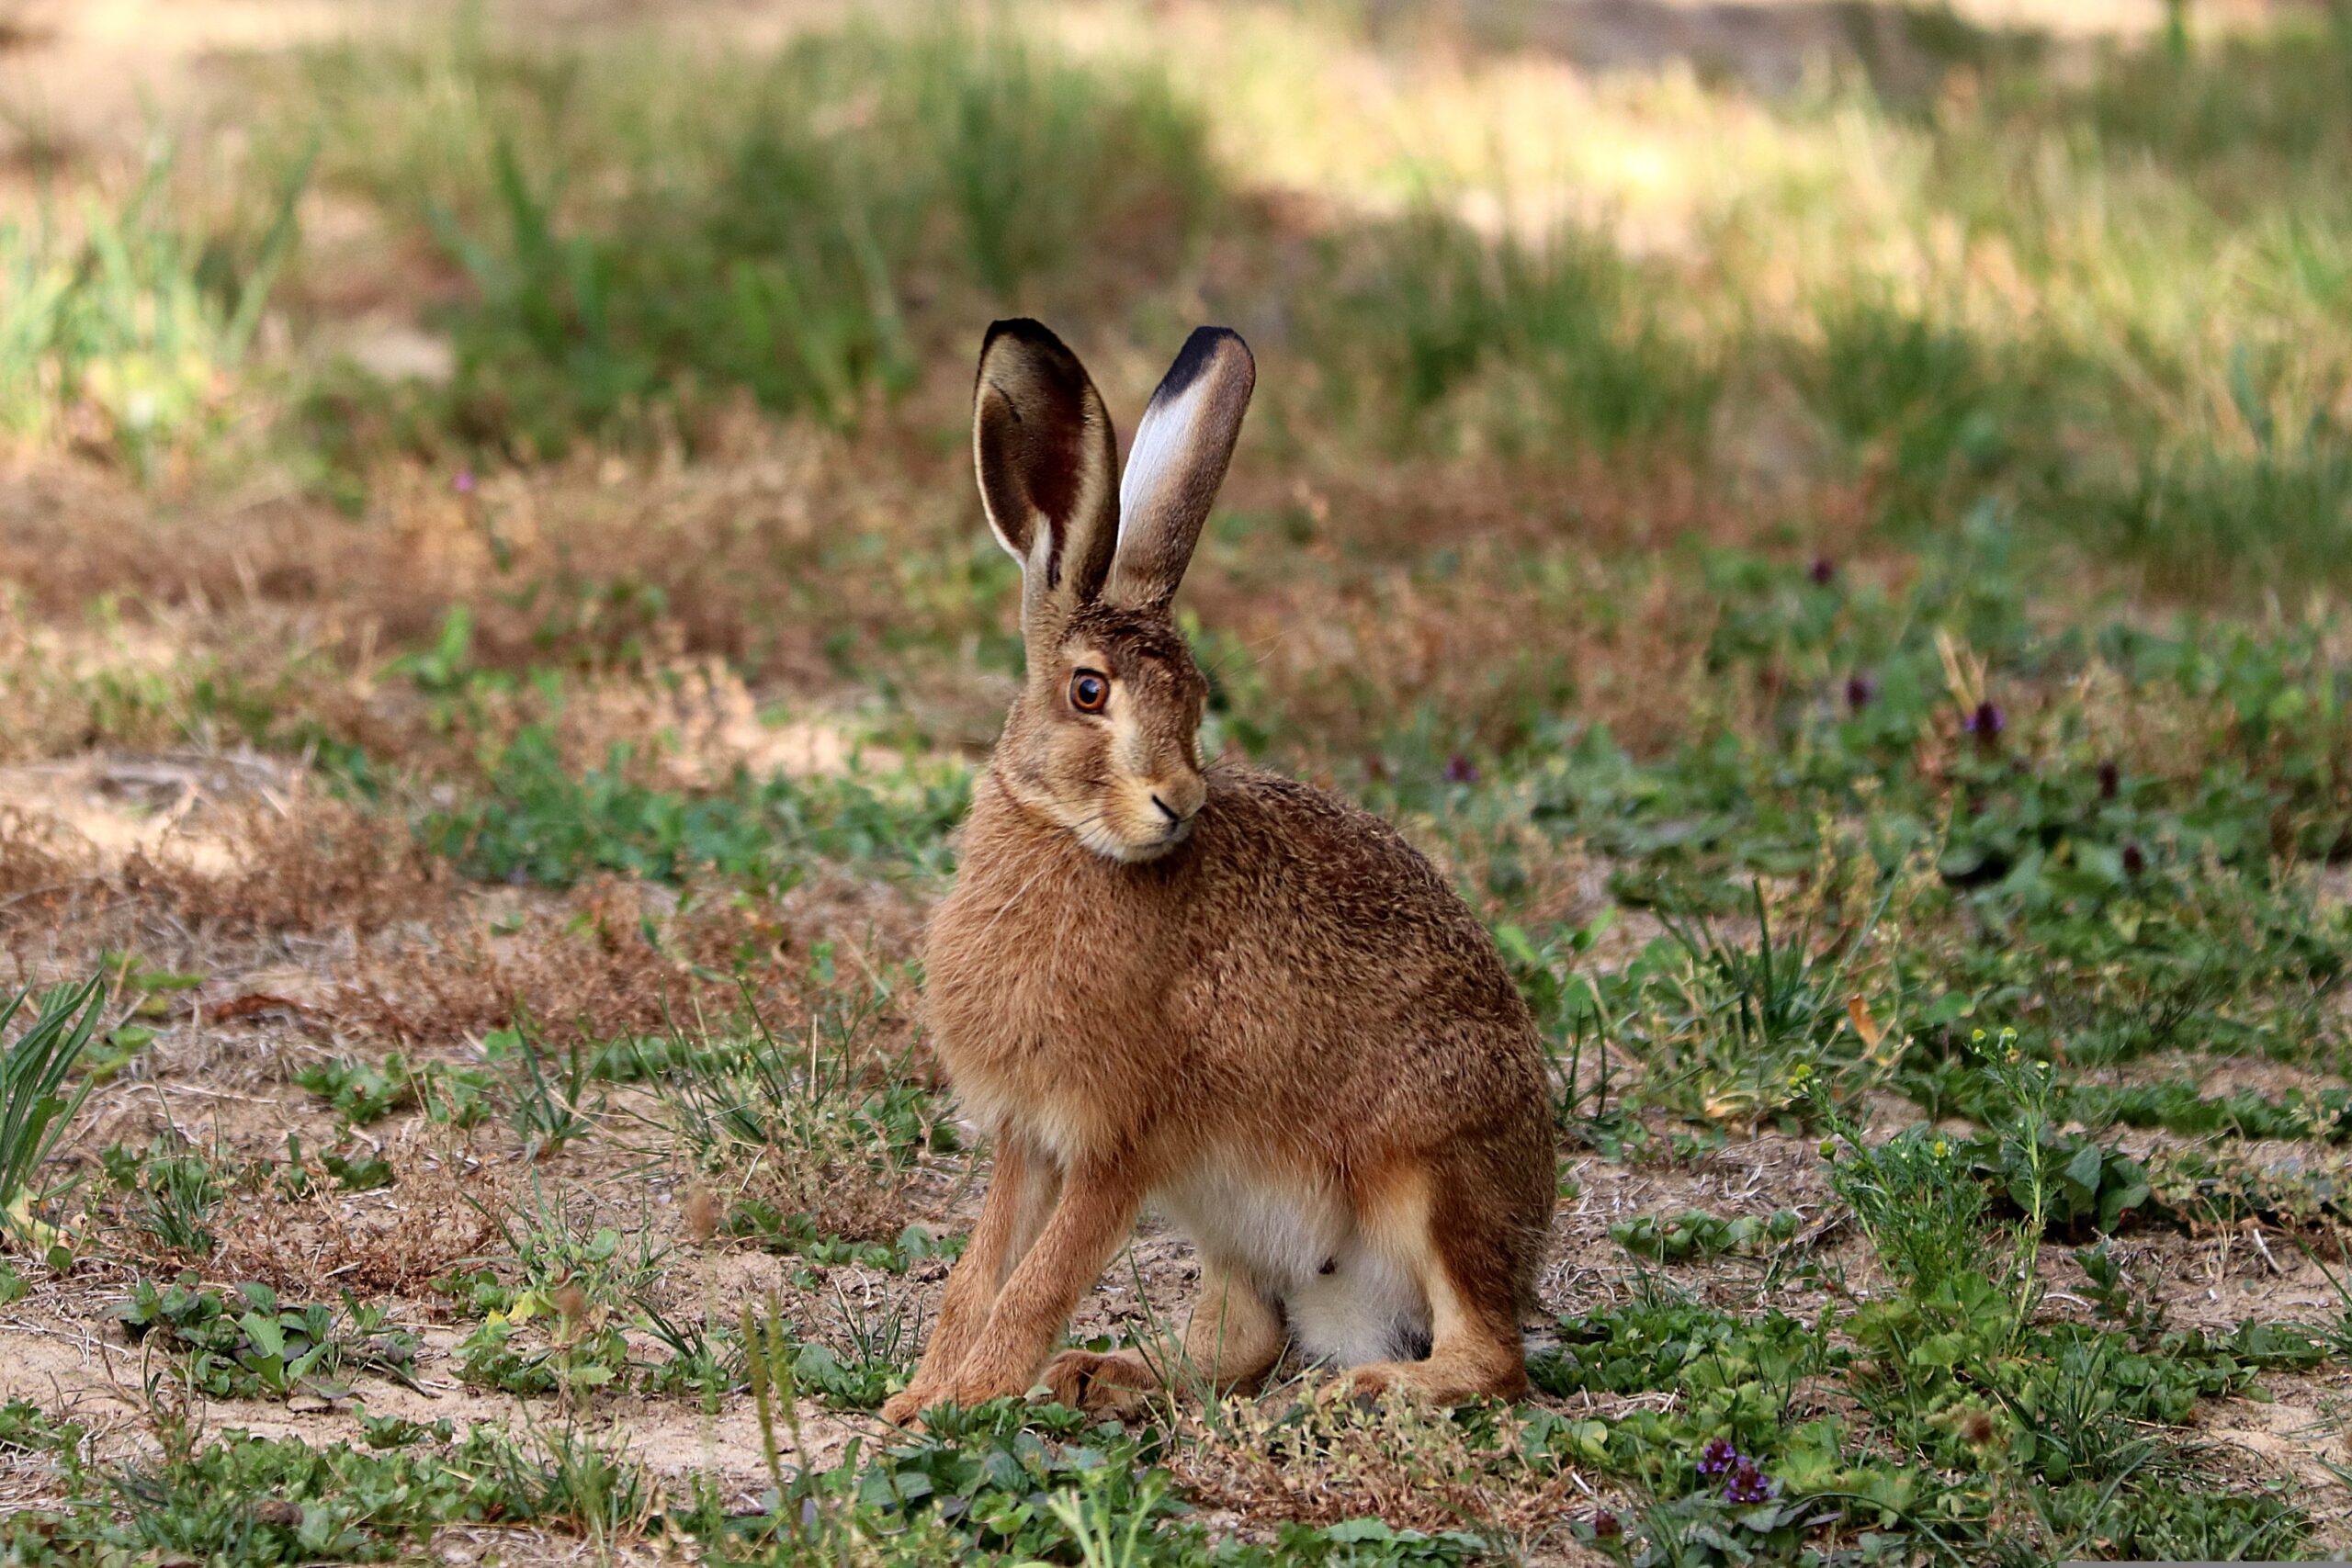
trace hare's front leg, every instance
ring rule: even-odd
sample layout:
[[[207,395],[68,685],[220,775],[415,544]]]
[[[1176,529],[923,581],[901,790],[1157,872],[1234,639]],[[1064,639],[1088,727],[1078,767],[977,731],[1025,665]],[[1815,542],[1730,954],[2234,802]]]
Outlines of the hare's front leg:
[[[978,1338],[1005,1282],[1035,1241],[1052,1211],[1060,1189],[1060,1174],[1045,1154],[1017,1134],[1008,1134],[999,1140],[992,1179],[966,1250],[950,1272],[925,1353],[910,1386],[883,1404],[882,1418],[900,1425],[947,1397],[959,1368]]]
[[[1110,1163],[1077,1167],[1067,1174],[1054,1214],[999,1293],[979,1336],[953,1378],[947,1395],[967,1407],[1003,1395],[1023,1393],[1031,1386],[1084,1292],[1096,1282],[1113,1254],[1129,1235],[1141,1202],[1143,1185],[1133,1171]]]

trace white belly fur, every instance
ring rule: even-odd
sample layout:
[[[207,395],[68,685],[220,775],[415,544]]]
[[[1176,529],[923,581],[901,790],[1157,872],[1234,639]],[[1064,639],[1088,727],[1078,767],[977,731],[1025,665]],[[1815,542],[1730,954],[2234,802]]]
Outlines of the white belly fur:
[[[1216,1160],[1151,1195],[1153,1203],[1194,1240],[1205,1261],[1219,1260],[1243,1273],[1283,1306],[1295,1348],[1309,1358],[1347,1367],[1424,1354],[1430,1327],[1430,1308],[1418,1284],[1396,1260],[1368,1244],[1342,1194],[1328,1188],[1286,1181],[1235,1162]]]

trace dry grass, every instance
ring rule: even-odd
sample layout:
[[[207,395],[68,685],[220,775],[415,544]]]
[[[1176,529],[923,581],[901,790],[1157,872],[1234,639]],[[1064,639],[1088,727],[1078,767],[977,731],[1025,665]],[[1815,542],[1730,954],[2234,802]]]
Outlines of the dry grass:
[[[1554,1562],[1565,1540],[1564,1517],[1592,1495],[1568,1473],[1540,1474],[1519,1459],[1507,1427],[1498,1447],[1472,1446],[1453,1421],[1408,1407],[1364,1408],[1352,1402],[1340,1380],[1316,1377],[1283,1394],[1223,1403],[1211,1416],[1183,1415],[1173,1472],[1204,1506],[1227,1509],[1259,1525],[1285,1520],[1325,1526],[1353,1518],[1378,1517],[1401,1529],[1496,1531],[1532,1555]],[[1570,1551],[1567,1562],[1606,1561]]]

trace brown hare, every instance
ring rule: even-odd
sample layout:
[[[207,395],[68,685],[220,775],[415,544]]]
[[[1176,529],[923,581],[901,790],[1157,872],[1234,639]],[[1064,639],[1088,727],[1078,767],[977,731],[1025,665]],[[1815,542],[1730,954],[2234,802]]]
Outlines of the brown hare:
[[[1033,1388],[1085,1409],[1118,1409],[1180,1378],[1222,1388],[1253,1385],[1289,1344],[1351,1370],[1356,1385],[1451,1403],[1525,1387],[1520,1314],[1531,1299],[1556,1189],[1544,1056],[1529,1013],[1478,921],[1430,864],[1382,820],[1288,778],[1203,759],[1198,737],[1207,690],[1170,607],[1226,470],[1255,380],[1251,354],[1232,332],[1196,330],[1148,403],[1120,484],[1114,428],[1074,354],[1039,323],[1021,319],[989,328],[977,375],[974,443],[980,492],[995,536],[1023,566],[1026,679],[971,805],[957,882],[928,932],[927,1009],[933,1043],[966,1109],[995,1143],[994,1179],[913,1382],[883,1408],[892,1421]],[[1150,1202],[1187,1232],[1200,1251],[1201,1286],[1181,1348],[1050,1354],[1073,1312]]]

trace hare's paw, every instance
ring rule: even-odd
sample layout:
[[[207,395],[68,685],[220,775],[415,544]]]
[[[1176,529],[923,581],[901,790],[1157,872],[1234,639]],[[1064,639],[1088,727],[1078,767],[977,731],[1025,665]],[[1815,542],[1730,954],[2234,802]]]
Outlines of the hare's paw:
[[[1051,1397],[1068,1407],[1095,1414],[1126,1415],[1141,1407],[1149,1392],[1159,1387],[1159,1381],[1145,1359],[1133,1349],[1105,1354],[1071,1348],[1058,1353],[1048,1364],[1041,1380]]]
[[[943,1391],[934,1385],[914,1383],[886,1400],[879,1411],[881,1419],[893,1425],[922,1430],[922,1424],[919,1418],[922,1412],[943,1402]]]
[[[1427,1392],[1424,1376],[1427,1362],[1389,1360],[1360,1364],[1348,1373],[1351,1395],[1359,1405],[1366,1406],[1396,1399],[1412,1400],[1423,1397]]]
[[[1386,1361],[1368,1363],[1353,1369],[1350,1375],[1352,1396],[1362,1404],[1383,1400],[1404,1399],[1451,1407],[1490,1397],[1509,1399],[1520,1396],[1527,1386],[1522,1364],[1504,1356],[1476,1357],[1441,1354],[1419,1361]]]

